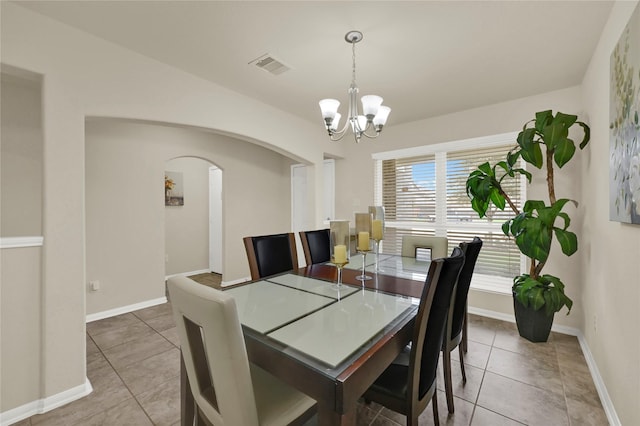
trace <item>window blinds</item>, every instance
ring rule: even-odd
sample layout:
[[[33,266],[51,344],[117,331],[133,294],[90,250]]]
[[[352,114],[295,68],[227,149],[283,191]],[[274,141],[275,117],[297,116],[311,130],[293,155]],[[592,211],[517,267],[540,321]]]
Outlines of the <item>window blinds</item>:
[[[520,273],[522,260],[515,243],[502,233],[501,224],[513,215],[510,210],[501,211],[493,207],[482,220],[472,208],[466,192],[466,181],[469,174],[481,164],[487,161],[493,164],[504,159],[512,144],[504,145],[434,153],[412,157],[377,160],[375,186],[376,198],[385,208],[386,231],[382,250],[387,253],[400,254],[403,235],[430,235],[447,236],[449,243],[449,253],[463,241],[471,241],[476,235],[484,242],[475,270],[474,283],[488,283],[493,287],[497,286],[507,292],[511,286],[511,279]],[[521,206],[524,195],[524,182],[520,178],[503,181],[505,188],[517,206]]]

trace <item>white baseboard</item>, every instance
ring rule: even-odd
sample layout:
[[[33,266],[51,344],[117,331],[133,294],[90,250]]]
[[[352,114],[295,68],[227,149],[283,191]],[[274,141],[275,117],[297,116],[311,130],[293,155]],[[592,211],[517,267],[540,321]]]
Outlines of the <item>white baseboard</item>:
[[[620,426],[622,425],[609,394],[605,385],[593,356],[582,332],[580,332],[577,336],[592,377],[602,405],[610,425],[613,426]]]
[[[141,309],[154,306],[168,302],[166,297],[167,296],[163,297],[146,301],[109,310],[93,314],[87,315],[86,318],[87,323],[127,313]]]
[[[611,426],[621,426],[620,418],[619,420],[614,406],[589,347],[582,332],[578,329],[571,327],[553,324],[552,331],[577,337],[599,397],[608,420]],[[516,318],[511,314],[507,314],[468,306],[468,313],[477,315],[514,323]]]
[[[508,314],[489,310],[468,306],[468,313],[499,320],[515,323],[515,319],[513,314]]]
[[[239,284],[244,282],[251,281],[251,278],[249,277],[245,277],[243,278],[242,278],[230,281],[222,281],[221,283],[221,287],[224,287],[236,284]]]
[[[515,323],[515,318],[513,314],[509,314],[468,306],[468,313],[495,319],[500,320],[507,322]],[[578,329],[571,327],[561,325],[553,324],[552,331],[560,333],[574,336],[578,336],[580,332]]]
[[[38,247],[43,246],[43,241],[44,237],[40,236],[26,236],[22,237],[6,237],[0,238],[0,248],[3,249],[19,248],[34,247]]]
[[[6,426],[13,424],[37,414],[41,414],[49,411],[79,399],[91,393],[93,389],[90,382],[87,377],[84,384],[75,387],[59,393],[55,395],[34,401],[4,412],[0,414],[0,426]]]

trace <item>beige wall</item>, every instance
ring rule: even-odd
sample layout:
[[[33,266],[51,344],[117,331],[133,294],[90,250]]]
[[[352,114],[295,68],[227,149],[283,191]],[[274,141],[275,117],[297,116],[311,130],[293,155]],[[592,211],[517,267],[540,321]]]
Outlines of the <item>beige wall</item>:
[[[42,348],[42,332],[40,302],[42,296],[40,268],[33,266],[41,263],[41,247],[2,249],[0,269],[0,302],[0,339],[1,343],[0,366],[1,377],[0,394],[0,413],[33,400],[39,397],[41,386],[40,380],[41,372],[40,356]]]
[[[1,106],[1,132],[0,136],[1,150],[0,180],[1,184],[0,193],[2,210],[1,214],[0,237],[37,236],[42,235],[42,199],[43,153],[41,103],[41,85],[39,80],[29,79],[2,73],[0,92]]]
[[[521,129],[523,124],[534,117],[535,112],[550,109],[582,116],[580,87],[566,89],[424,120],[390,127],[376,140],[363,140],[359,145],[346,140],[346,159],[336,161],[336,182],[349,182],[349,185],[341,185],[336,194],[336,216],[353,220],[354,211],[365,211],[373,202],[373,188],[374,162],[371,158],[372,153],[381,152],[517,131]],[[583,306],[580,302],[580,291],[581,275],[579,253],[569,258],[561,254],[560,247],[556,245],[552,249],[551,256],[545,271],[560,276],[567,287],[567,292],[576,302],[569,316],[564,315],[565,310],[556,315],[554,324],[577,328],[581,327]],[[581,157],[580,151],[556,178],[556,195],[581,200],[581,191],[579,180]],[[471,307],[512,315],[513,308],[511,295],[489,294],[471,290],[469,302]],[[547,198],[544,174],[534,172],[534,179],[528,190],[528,197],[535,199]],[[571,207],[572,229],[580,235],[580,225],[585,207],[583,203],[578,209]]]
[[[165,275],[170,275],[209,269],[209,169],[212,165],[210,162],[196,158],[189,157],[187,158],[179,158],[167,161],[165,170],[182,173],[184,188],[184,194],[185,202],[183,206],[165,206],[164,210],[165,216]]]
[[[86,235],[87,281],[100,280],[102,290],[87,293],[87,315],[163,297],[165,293],[164,275],[190,270],[165,271],[165,252],[174,257],[184,256],[175,267],[181,269],[195,267],[186,263],[191,252],[200,259],[200,269],[206,268],[208,263],[207,162],[192,158],[168,161],[179,157],[196,157],[217,165],[223,172],[223,265],[225,282],[242,279],[250,276],[242,239],[246,235],[285,232],[291,229],[289,158],[247,142],[205,131],[115,120],[91,119],[86,122]],[[181,207],[164,207],[163,173],[170,168],[169,163],[193,170],[197,161],[202,184],[197,195],[190,192],[195,186],[189,175],[185,175],[185,208],[191,205],[202,212],[184,218],[195,223],[180,223]],[[165,218],[169,218],[183,236],[168,235],[168,243],[176,245],[170,252],[165,251]],[[187,248],[191,236],[200,232],[204,237],[197,243],[200,248]]]
[[[583,307],[584,334],[622,425],[640,425],[640,335],[638,329],[640,322],[640,226],[609,221],[609,63],[611,53],[631,15],[638,2],[618,2],[614,7],[584,79],[582,86],[583,102],[592,132],[591,147],[582,166],[580,183],[583,189],[583,202],[586,207],[583,227],[580,263],[583,279],[579,302]]]

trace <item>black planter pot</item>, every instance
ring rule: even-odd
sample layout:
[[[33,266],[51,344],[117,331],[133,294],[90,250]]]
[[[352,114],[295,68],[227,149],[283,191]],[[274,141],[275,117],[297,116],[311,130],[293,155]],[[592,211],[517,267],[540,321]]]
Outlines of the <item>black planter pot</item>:
[[[521,336],[532,342],[546,342],[550,333],[553,322],[554,316],[555,315],[547,316],[544,307],[537,311],[530,307],[526,307],[519,302],[514,295],[513,297],[514,303],[514,308],[517,327],[520,335]]]

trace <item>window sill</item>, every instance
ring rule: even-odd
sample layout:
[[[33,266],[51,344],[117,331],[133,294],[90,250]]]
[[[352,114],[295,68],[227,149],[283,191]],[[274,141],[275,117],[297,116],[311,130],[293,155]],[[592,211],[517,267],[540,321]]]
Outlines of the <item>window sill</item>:
[[[512,293],[511,287],[513,282],[511,278],[498,277],[480,274],[474,274],[472,280],[470,288],[473,290],[502,295],[511,295]]]

